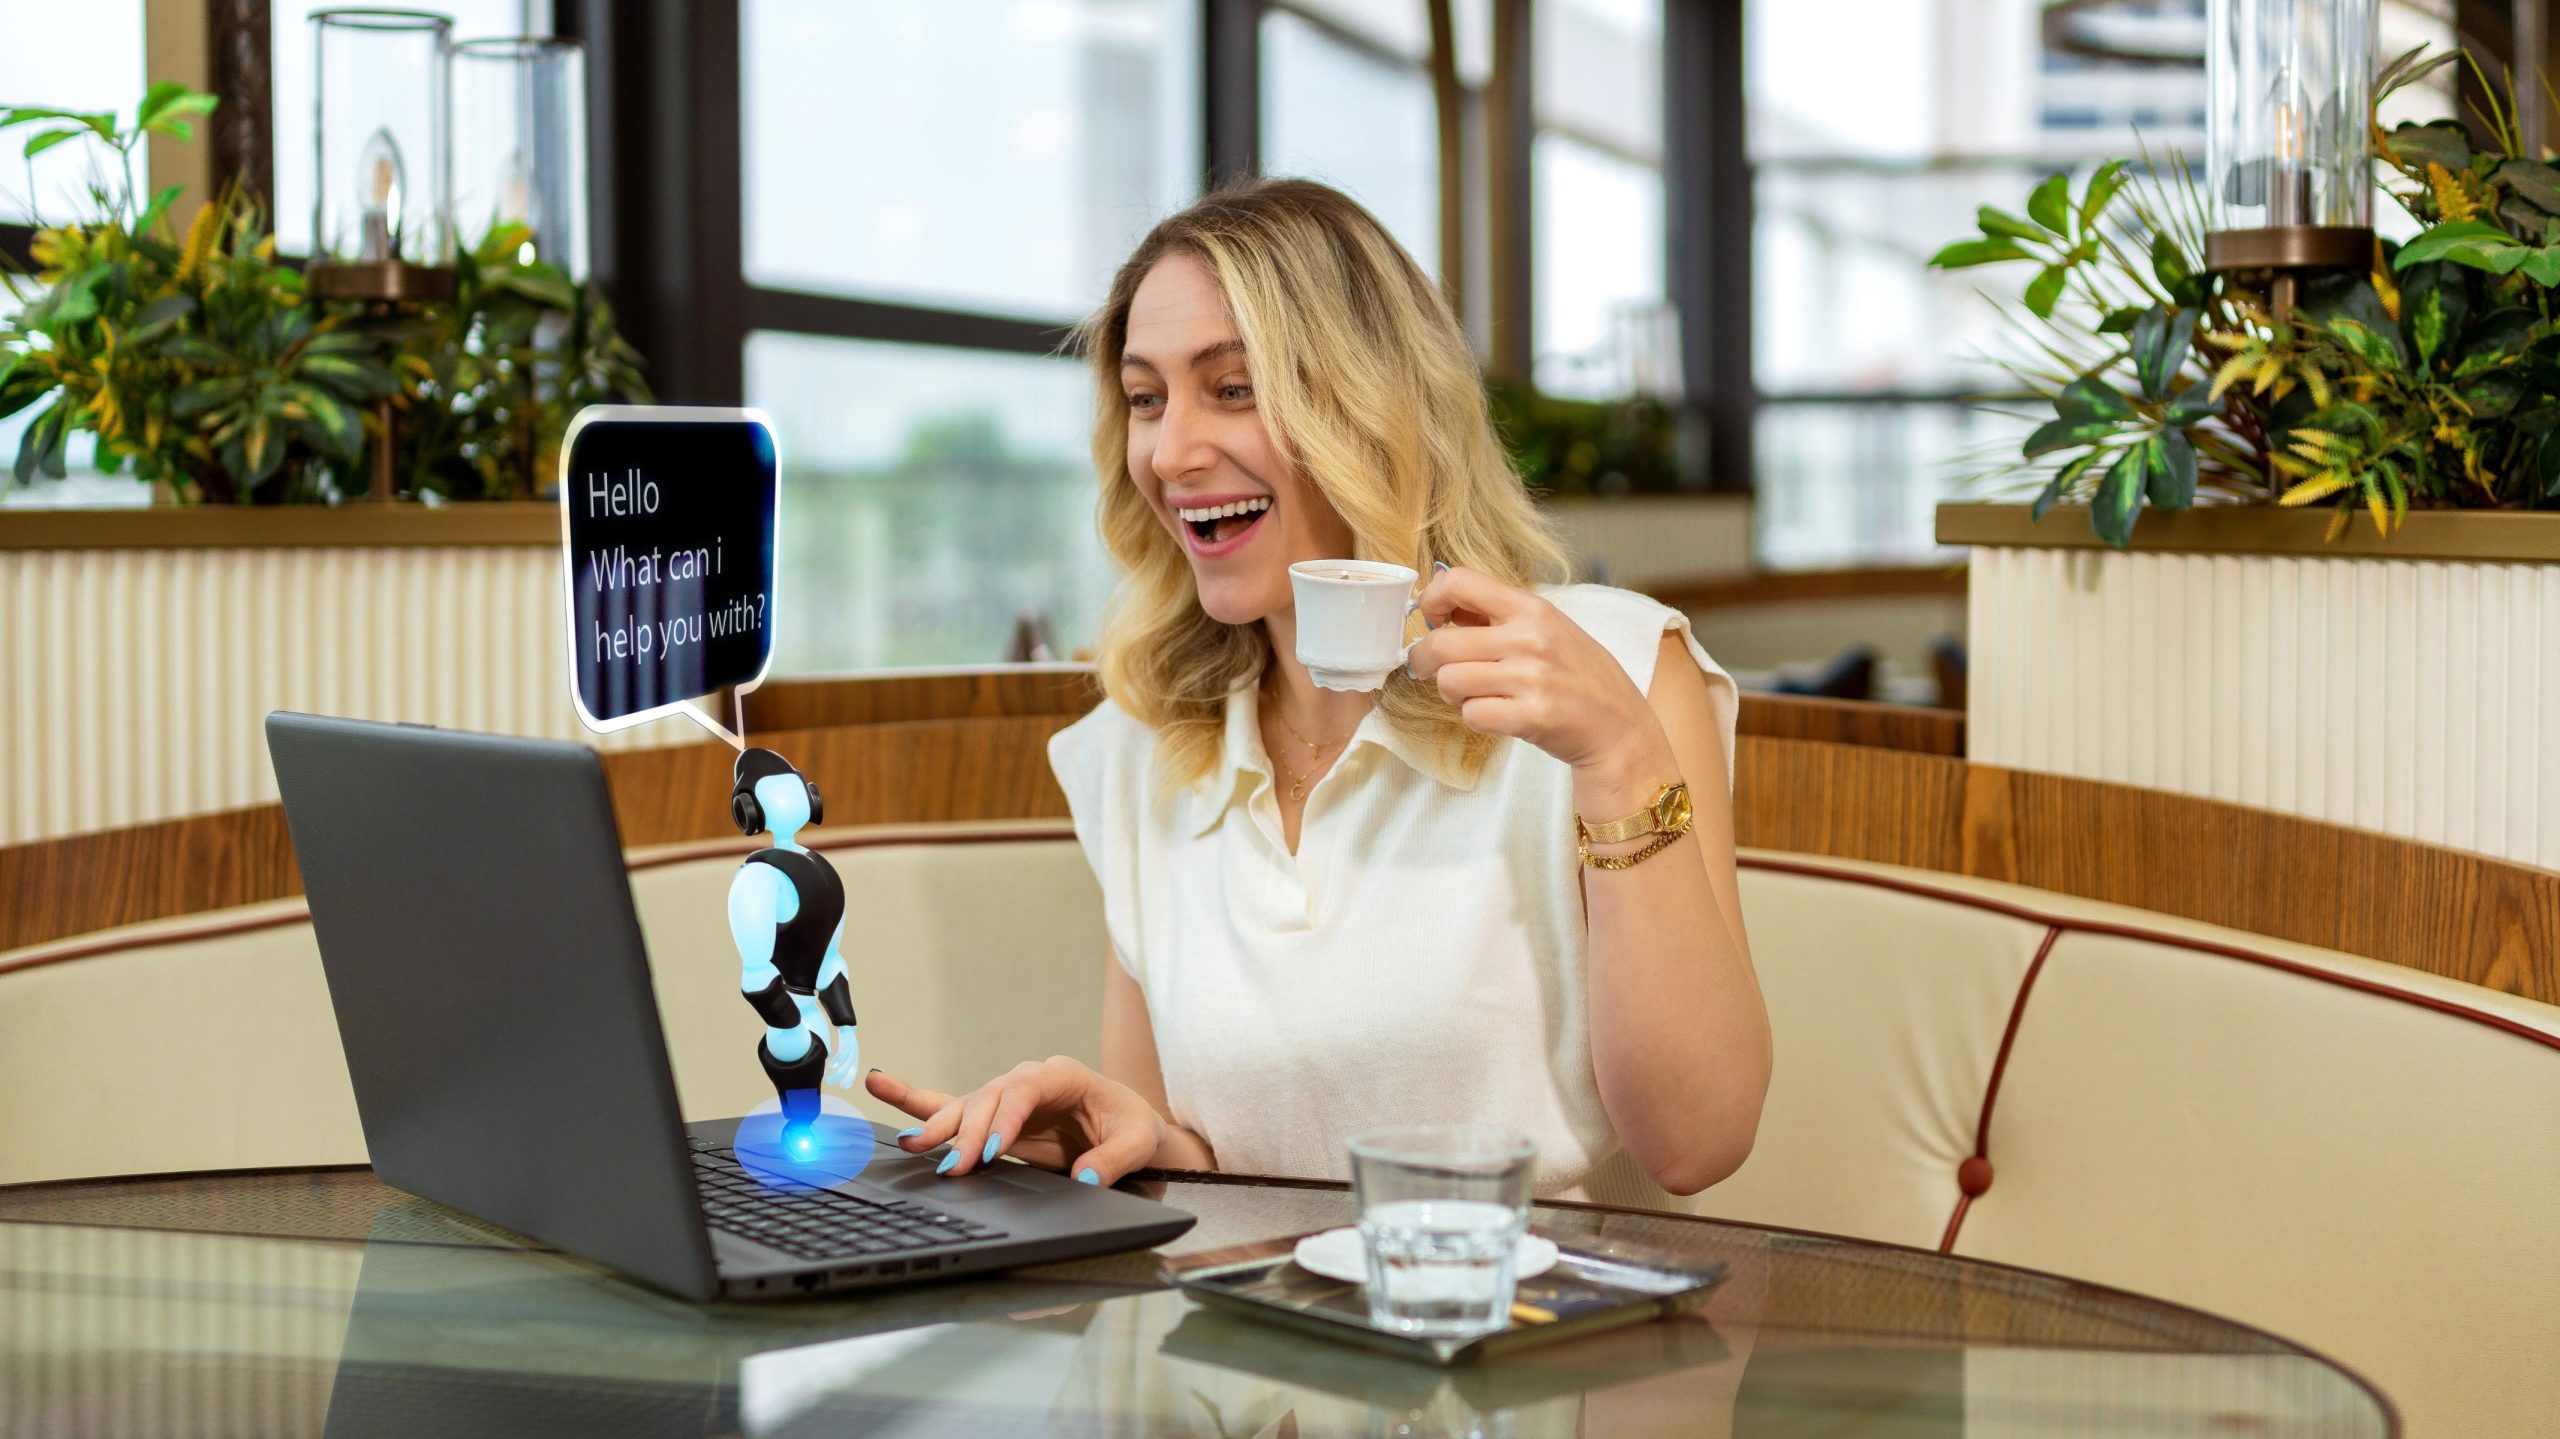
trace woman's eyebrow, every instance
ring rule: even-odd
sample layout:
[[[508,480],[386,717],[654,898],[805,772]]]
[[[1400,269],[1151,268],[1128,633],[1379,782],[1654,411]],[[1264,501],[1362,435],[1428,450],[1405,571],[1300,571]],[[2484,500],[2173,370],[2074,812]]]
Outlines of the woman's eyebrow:
[[[1197,368],[1217,359],[1243,354],[1245,347],[1240,338],[1231,338],[1202,347],[1192,355],[1189,362],[1191,367]],[[1140,368],[1161,374],[1159,367],[1143,356],[1125,351],[1121,361],[1122,368]]]

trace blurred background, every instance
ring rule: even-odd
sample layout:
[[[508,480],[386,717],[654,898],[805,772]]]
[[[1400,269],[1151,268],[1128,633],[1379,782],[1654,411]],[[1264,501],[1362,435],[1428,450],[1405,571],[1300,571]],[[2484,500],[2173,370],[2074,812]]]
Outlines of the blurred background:
[[[1361,198],[1447,288],[1479,349],[1522,472],[1547,493],[1587,573],[1690,607],[1715,650],[1752,683],[1925,702],[1960,702],[1963,583],[1932,538],[1932,509],[2024,431],[1980,397],[2003,323],[1970,274],[1924,268],[1985,202],[2015,208],[2040,176],[2134,153],[2202,150],[2204,0],[993,0],[957,7],[904,0],[449,0],[453,36],[560,35],[585,49],[586,274],[612,302],[659,400],[757,405],[778,421],[787,472],[777,671],[792,674],[1070,657],[1091,643],[1112,575],[1091,528],[1090,391],[1062,341],[1146,226],[1224,175],[1316,176]],[[81,109],[128,107],[149,78],[182,77],[223,99],[201,137],[136,151],[141,181],[269,196],[280,253],[312,249],[315,7],[296,0],[0,0],[0,100]],[[0,161],[0,253],[24,268],[34,227],[78,214],[98,147],[66,144],[26,161]],[[65,480],[0,488],[5,507],[148,505],[149,487],[89,470],[85,438],[73,438]],[[2447,0],[2386,0],[2381,54],[2505,23]],[[2410,104],[2452,111],[2457,72]],[[14,454],[30,412],[0,420],[0,458]]]

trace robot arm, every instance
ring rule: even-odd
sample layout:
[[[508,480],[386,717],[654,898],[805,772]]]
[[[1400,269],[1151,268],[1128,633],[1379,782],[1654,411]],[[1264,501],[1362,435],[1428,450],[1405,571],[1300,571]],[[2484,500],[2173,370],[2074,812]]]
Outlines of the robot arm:
[[[836,1028],[827,1075],[828,1082],[841,1088],[856,1088],[859,1068],[859,1052],[855,1012],[850,997],[849,977],[840,949],[842,926],[840,921],[818,975],[819,1005]]]

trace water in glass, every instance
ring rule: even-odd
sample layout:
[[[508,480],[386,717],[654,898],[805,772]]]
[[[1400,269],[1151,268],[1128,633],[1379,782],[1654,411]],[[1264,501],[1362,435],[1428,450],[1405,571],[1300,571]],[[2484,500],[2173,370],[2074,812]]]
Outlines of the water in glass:
[[[1368,1210],[1359,1221],[1367,1251],[1372,1322],[1403,1333],[1426,1337],[1459,1337],[1504,1327],[1515,1287],[1515,1256],[1523,1228],[1518,1214],[1505,1205],[1463,1199],[1395,1201]]]
[[[1517,1247],[1526,1229],[1534,1154],[1533,1142],[1513,1132],[1475,1126],[1435,1126],[1376,1131],[1351,1138],[1351,1164],[1368,1277],[1366,1293],[1372,1324],[1397,1333],[1428,1339],[1460,1339],[1507,1326],[1515,1288]]]

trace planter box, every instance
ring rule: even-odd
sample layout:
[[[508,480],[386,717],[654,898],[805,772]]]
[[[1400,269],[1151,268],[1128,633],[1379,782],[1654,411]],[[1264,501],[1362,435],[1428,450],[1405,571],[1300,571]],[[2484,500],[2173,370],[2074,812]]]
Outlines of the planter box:
[[[1971,546],[1968,757],[1974,761],[2209,796],[2560,869],[2560,513],[2420,512],[2386,540],[2362,516],[2339,542],[2324,543],[2328,514],[2247,507],[2143,514],[2131,550],[2114,552],[2091,534],[2086,509],[2062,507],[2035,524],[2023,505],[1947,504],[1937,512],[1940,543]],[[2268,883],[2321,883],[2319,875],[2267,875]]]
[[[557,506],[517,503],[445,506],[163,507],[91,511],[29,509],[0,512],[0,593],[11,607],[0,666],[0,845],[273,800],[262,717],[278,708],[590,741],[614,749],[700,739],[695,726],[665,723],[594,737],[578,722],[565,694]]]

